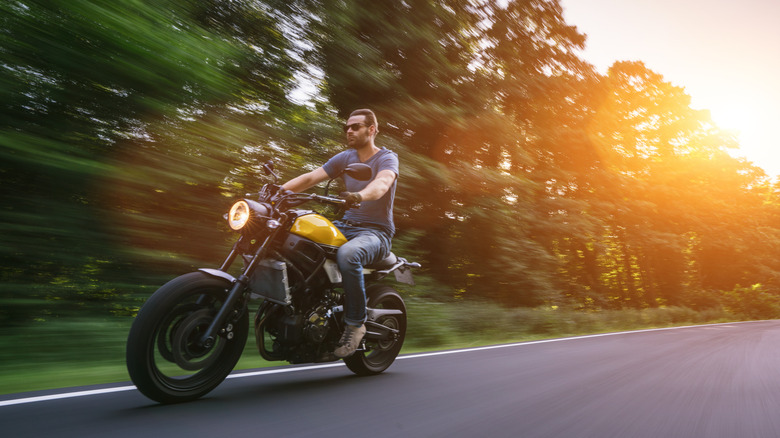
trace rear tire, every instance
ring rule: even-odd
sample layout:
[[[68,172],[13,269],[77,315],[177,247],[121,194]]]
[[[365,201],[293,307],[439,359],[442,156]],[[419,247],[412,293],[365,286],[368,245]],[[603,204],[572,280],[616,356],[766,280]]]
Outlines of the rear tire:
[[[405,336],[407,324],[406,308],[402,299],[395,289],[386,285],[371,285],[366,290],[368,301],[368,307],[401,310],[403,315],[390,315],[382,317],[376,321],[389,327],[398,330],[399,334],[397,339],[388,341],[366,341],[366,350],[357,352],[351,356],[343,359],[347,366],[355,374],[364,376],[378,374],[384,371],[392,364],[402,348]]]
[[[211,348],[199,346],[198,341],[224,302],[230,283],[223,279],[209,276],[201,272],[192,272],[173,279],[156,291],[142,307],[132,325],[127,341],[126,358],[129,375],[139,391],[152,400],[162,403],[175,403],[193,400],[211,391],[223,381],[232,370],[242,354],[248,335],[248,317],[246,309],[232,321],[234,338],[228,339],[219,335]]]

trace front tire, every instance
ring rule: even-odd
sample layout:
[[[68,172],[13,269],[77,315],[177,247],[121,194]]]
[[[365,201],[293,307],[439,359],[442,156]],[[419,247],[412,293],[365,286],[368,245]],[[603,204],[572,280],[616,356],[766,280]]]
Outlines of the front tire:
[[[142,393],[153,400],[162,403],[175,403],[193,400],[211,391],[223,381],[232,370],[242,354],[248,335],[248,316],[245,308],[232,322],[234,335],[232,339],[219,336],[211,347],[203,347],[197,342],[225,301],[230,283],[223,279],[209,276],[201,272],[192,272],[173,279],[156,291],[142,307],[132,325],[127,341],[126,358],[128,371],[133,382]]]
[[[398,355],[404,342],[407,324],[406,307],[401,297],[392,287],[385,285],[371,285],[366,290],[368,301],[368,307],[375,308],[400,310],[404,313],[397,315],[389,315],[379,318],[377,322],[399,331],[398,337],[394,340],[374,341],[366,341],[366,350],[358,351],[351,356],[343,359],[347,366],[355,374],[365,376],[379,374],[389,367]]]

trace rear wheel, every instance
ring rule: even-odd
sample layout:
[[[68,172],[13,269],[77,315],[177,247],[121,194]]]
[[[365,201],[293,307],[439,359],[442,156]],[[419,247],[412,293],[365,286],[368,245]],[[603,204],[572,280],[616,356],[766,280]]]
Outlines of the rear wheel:
[[[376,322],[394,330],[398,330],[398,335],[395,339],[381,340],[366,340],[366,350],[357,352],[344,360],[348,368],[356,374],[361,375],[372,375],[381,373],[391,365],[399,353],[404,341],[407,323],[405,304],[400,296],[392,287],[384,285],[372,285],[367,288],[368,306],[375,309],[400,310],[401,314],[381,316]]]
[[[151,399],[163,403],[173,403],[193,400],[207,393],[219,385],[232,370],[242,354],[248,335],[248,318],[246,310],[232,319],[233,335],[227,337],[219,336],[211,347],[200,345],[199,341],[226,299],[229,284],[226,280],[212,277],[200,272],[193,272],[179,277],[165,284],[152,295],[139,312],[131,328],[128,338],[126,356],[128,371],[133,382],[142,393]]]

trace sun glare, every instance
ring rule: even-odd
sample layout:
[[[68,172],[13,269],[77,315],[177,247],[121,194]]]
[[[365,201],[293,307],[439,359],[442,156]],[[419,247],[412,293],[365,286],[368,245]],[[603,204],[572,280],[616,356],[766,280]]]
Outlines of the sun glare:
[[[719,127],[728,131],[733,131],[740,135],[751,131],[752,125],[752,114],[744,109],[737,106],[727,106],[729,107],[720,108],[711,110],[713,120]]]
[[[737,137],[739,150],[733,151],[732,155],[744,157],[766,171],[769,176],[776,176],[780,174],[780,149],[775,146],[775,138],[772,132],[772,124],[768,119],[772,112],[772,108],[767,108],[765,103],[758,101],[747,101],[743,99],[736,99],[727,104],[711,108],[712,119],[722,129],[733,132]]]

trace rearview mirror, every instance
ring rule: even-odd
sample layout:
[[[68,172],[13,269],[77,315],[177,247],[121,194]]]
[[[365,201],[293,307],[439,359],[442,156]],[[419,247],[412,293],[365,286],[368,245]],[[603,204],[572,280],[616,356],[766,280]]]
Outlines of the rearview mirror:
[[[279,177],[275,172],[273,162],[269,160],[263,165],[263,169],[266,175],[272,176],[274,180],[274,183],[278,183]]]
[[[361,163],[352,163],[345,167],[344,173],[357,180],[362,181],[366,181],[372,178],[373,173],[371,167],[365,164]]]
[[[340,176],[344,174],[348,175],[353,178],[360,181],[365,181],[370,180],[373,175],[373,172],[370,166],[362,163],[353,163],[346,166],[342,173],[335,177],[329,180],[326,186],[325,191],[325,195],[329,195],[328,194],[331,182]]]

